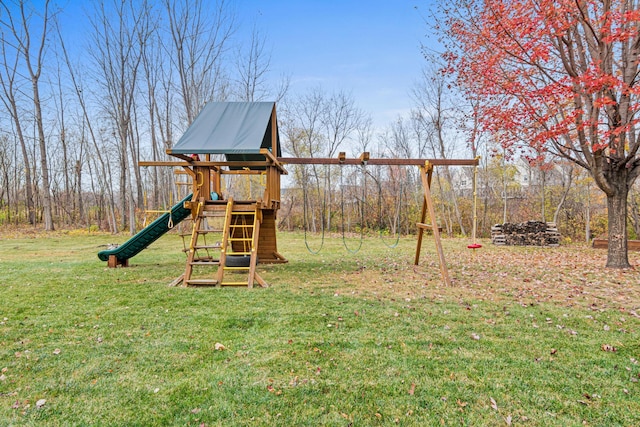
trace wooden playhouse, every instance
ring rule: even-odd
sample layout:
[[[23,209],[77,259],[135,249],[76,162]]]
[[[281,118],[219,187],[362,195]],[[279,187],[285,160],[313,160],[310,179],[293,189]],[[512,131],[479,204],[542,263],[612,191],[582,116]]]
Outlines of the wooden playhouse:
[[[185,285],[237,285],[251,287],[255,284],[267,286],[256,270],[257,263],[283,263],[288,261],[278,252],[276,234],[276,216],[281,204],[280,177],[287,172],[278,161],[281,152],[276,113],[275,102],[215,102],[206,105],[180,139],[167,153],[179,160],[171,162],[140,162],[140,166],[163,166],[180,167],[191,177],[192,197],[184,203],[184,208],[190,210],[193,224],[188,246],[185,272],[173,283]],[[264,188],[263,197],[250,200],[235,199],[233,194],[227,194],[222,185],[225,175],[259,175]],[[218,233],[217,241],[212,244],[210,235]]]

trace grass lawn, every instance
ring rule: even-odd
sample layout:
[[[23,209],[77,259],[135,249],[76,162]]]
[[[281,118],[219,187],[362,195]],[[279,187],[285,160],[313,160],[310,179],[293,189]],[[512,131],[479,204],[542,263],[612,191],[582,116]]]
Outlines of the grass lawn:
[[[356,255],[346,252],[339,237],[328,239],[320,255],[308,254],[301,234],[279,233],[279,248],[289,264],[258,267],[270,288],[171,288],[166,285],[184,271],[181,238],[168,234],[132,260],[129,268],[108,269],[95,255],[105,243],[126,241],[126,236],[58,232],[50,235],[3,235],[0,241],[0,425],[182,426],[263,425],[300,426],[450,425],[595,426],[640,426],[640,271],[605,271],[606,253],[577,244],[558,248],[494,247],[487,242],[475,254],[466,248],[467,240],[451,239],[443,241],[454,286],[442,286],[432,241],[427,238],[420,267],[412,266],[416,239],[404,238],[394,250],[370,237]],[[640,268],[640,253],[630,253],[631,263]]]

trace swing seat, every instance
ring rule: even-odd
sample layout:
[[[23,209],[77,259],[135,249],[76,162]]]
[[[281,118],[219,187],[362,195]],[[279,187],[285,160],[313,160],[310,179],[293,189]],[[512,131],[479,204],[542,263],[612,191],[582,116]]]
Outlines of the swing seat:
[[[468,244],[467,248],[471,249],[475,249],[474,250],[482,247],[482,245],[477,243],[474,243],[469,245]]]

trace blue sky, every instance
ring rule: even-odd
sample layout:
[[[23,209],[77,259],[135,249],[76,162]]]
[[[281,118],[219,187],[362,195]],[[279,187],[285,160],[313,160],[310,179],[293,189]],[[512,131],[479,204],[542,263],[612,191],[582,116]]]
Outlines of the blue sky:
[[[412,103],[409,93],[416,80],[420,77],[424,61],[420,49],[420,44],[429,42],[426,37],[427,30],[423,17],[428,15],[429,1],[421,0],[313,0],[309,1],[293,0],[236,0],[240,19],[244,28],[249,28],[255,23],[267,38],[272,52],[272,70],[274,77],[284,73],[291,75],[291,90],[295,93],[319,86],[329,91],[340,90],[351,93],[359,107],[372,115],[376,127],[385,126],[411,109]]]
[[[351,94],[359,107],[372,116],[375,126],[381,128],[391,123],[400,115],[406,116],[412,106],[410,90],[420,76],[424,62],[419,45],[432,42],[427,37],[428,28],[424,21],[433,0],[226,0],[236,11],[240,32],[235,35],[249,37],[254,24],[267,39],[267,47],[271,52],[271,77],[277,80],[283,73],[291,77],[290,93],[294,95],[319,86],[328,92],[341,90]],[[79,0],[58,0],[65,11],[65,33],[77,41],[83,40],[86,23],[85,12],[91,12],[93,5]],[[85,24],[74,25],[77,21]],[[43,0],[33,0],[38,4]]]

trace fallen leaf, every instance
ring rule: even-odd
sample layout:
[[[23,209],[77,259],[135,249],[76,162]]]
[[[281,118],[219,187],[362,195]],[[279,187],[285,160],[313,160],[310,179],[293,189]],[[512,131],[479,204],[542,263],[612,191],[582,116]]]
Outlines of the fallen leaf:
[[[602,344],[601,349],[604,351],[609,352],[613,352],[617,351],[617,348],[611,345],[607,344]]]
[[[215,343],[214,348],[217,351],[224,351],[226,348],[223,344],[219,343]]]
[[[497,411],[498,411],[497,403],[496,403],[495,399],[491,397],[490,400],[491,404],[491,408]]]
[[[199,408],[195,408],[191,410],[191,413],[195,414],[199,414],[197,413],[201,412],[201,409]]]
[[[480,340],[480,335],[479,335],[476,333],[472,333],[471,336],[472,339],[476,340]]]
[[[462,402],[459,398],[457,401],[458,406],[463,407],[465,407],[469,404],[466,402]]]
[[[413,396],[415,392],[415,387],[416,387],[415,383],[412,383],[408,392],[409,395]]]
[[[56,348],[53,352],[54,355],[57,355],[61,353],[61,350],[58,348]]]
[[[557,349],[553,348],[552,348],[550,352],[551,355],[555,355],[558,351]]]
[[[5,376],[7,375],[1,374],[0,377],[0,381],[5,381],[7,377]]]
[[[36,407],[38,408],[42,408],[46,403],[46,399],[41,399],[36,402]]]
[[[511,415],[508,415],[505,419],[506,424],[509,426],[512,424],[512,419]]]

